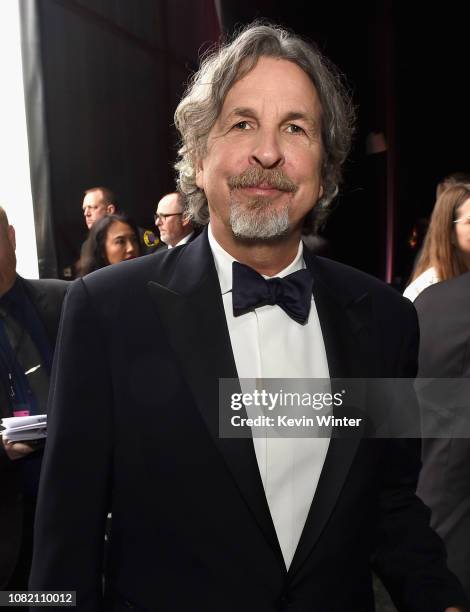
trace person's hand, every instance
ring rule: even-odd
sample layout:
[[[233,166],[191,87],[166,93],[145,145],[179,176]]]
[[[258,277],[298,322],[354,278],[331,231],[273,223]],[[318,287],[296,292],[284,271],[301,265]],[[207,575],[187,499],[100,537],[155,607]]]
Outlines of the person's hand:
[[[453,607],[448,607],[450,608],[445,608],[447,609],[443,612],[463,612],[465,611],[461,608]]]
[[[30,454],[35,451],[35,448],[24,442],[13,442],[6,440],[2,437],[2,440],[5,451],[10,460],[15,460],[20,459]]]

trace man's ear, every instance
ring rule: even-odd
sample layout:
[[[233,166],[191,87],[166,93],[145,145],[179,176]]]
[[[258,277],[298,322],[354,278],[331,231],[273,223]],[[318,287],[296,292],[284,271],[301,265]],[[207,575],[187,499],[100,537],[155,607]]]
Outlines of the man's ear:
[[[10,225],[8,228],[7,235],[8,233],[8,239],[14,251],[16,251],[16,236],[14,227]]]
[[[319,201],[323,196],[324,192],[323,185],[320,185],[319,196]]]
[[[108,204],[106,208],[107,215],[108,214],[115,214],[116,212],[116,206],[113,204]]]
[[[188,212],[186,211],[184,212],[183,213],[181,219],[181,224],[183,227],[187,227],[191,222],[191,220]]]
[[[204,176],[203,161],[202,159],[198,159],[196,166],[196,178],[195,176],[197,188],[198,187],[202,190],[204,190]]]

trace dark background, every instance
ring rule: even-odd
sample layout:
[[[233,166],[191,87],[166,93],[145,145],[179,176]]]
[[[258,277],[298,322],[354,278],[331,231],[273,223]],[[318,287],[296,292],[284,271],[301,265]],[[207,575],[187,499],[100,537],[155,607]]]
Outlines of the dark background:
[[[47,197],[40,197],[37,177],[33,177],[33,200],[49,220],[49,230],[38,237],[41,276],[61,275],[76,258],[86,233],[81,211],[82,193],[86,188],[103,183],[116,191],[120,203],[143,227],[152,227],[152,215],[159,197],[174,188],[173,164],[176,156],[176,136],[172,116],[189,75],[197,66],[199,52],[218,39],[221,30],[227,32],[260,16],[280,23],[313,40],[345,73],[358,110],[358,128],[342,192],[323,234],[329,239],[333,257],[400,286],[407,280],[415,253],[407,244],[415,220],[432,212],[436,182],[449,172],[470,170],[468,150],[470,124],[464,88],[467,77],[467,21],[451,4],[435,5],[387,0],[379,2],[318,2],[250,0],[36,0],[34,16],[40,43],[28,46],[29,25],[23,24],[24,65],[34,57],[42,69],[44,96],[44,124],[50,188]],[[371,154],[367,146],[371,133],[383,134],[387,144],[386,152]],[[27,99],[30,136],[34,137],[34,99]]]

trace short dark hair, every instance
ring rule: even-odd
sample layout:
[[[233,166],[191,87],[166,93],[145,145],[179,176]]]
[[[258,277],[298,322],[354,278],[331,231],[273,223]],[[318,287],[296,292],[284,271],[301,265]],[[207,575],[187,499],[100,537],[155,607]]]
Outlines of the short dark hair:
[[[127,224],[133,231],[137,239],[139,247],[139,256],[142,252],[142,247],[138,228],[135,222],[126,214],[112,214],[104,217],[96,222],[92,227],[83,248],[82,256],[78,264],[78,275],[80,277],[107,266],[109,263],[106,258],[105,251],[105,243],[109,229],[114,223],[119,222]]]
[[[118,206],[117,205],[115,193],[109,188],[104,186],[97,186],[88,189],[84,191],[83,196],[84,198],[88,194],[97,191],[101,191],[102,195],[103,201],[106,205],[114,205],[117,211]]]

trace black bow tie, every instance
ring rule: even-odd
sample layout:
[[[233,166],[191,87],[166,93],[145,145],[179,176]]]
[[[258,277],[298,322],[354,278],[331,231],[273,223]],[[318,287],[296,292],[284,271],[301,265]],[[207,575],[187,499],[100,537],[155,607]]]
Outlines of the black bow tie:
[[[303,269],[281,278],[276,277],[267,280],[252,268],[234,261],[232,266],[233,280],[232,288],[233,308],[234,316],[239,316],[257,307],[267,305],[277,305],[281,308],[294,320],[300,324],[304,324],[308,319],[311,304],[313,280],[308,270]]]

